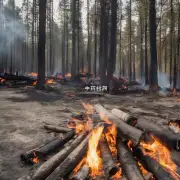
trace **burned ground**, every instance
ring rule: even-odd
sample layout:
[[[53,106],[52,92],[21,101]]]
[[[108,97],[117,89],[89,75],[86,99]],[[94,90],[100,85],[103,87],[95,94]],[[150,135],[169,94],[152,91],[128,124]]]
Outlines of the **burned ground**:
[[[178,119],[180,116],[180,100],[176,97],[160,97],[156,95],[147,95],[138,94],[113,96],[109,95],[101,97],[88,98],[68,95],[69,94],[63,95],[65,91],[60,94],[56,94],[52,92],[47,92],[37,91],[31,88],[11,89],[0,89],[0,100],[1,104],[0,113],[0,164],[0,180],[10,180],[17,179],[22,176],[27,174],[31,171],[32,167],[24,167],[20,161],[20,154],[33,148],[53,138],[55,134],[49,133],[42,127],[46,123],[54,125],[64,125],[71,116],[71,111],[83,111],[81,104],[84,100],[92,104],[99,102],[104,105],[107,109],[120,108],[135,114],[138,117],[143,117],[147,120],[156,121],[161,124],[167,122],[171,119]]]

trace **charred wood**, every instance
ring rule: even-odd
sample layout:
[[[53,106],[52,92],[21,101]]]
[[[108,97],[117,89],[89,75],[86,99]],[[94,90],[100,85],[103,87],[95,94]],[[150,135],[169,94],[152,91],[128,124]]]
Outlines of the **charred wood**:
[[[22,154],[21,153],[20,159],[21,157],[22,162],[29,164],[33,164],[33,161],[32,160],[37,157],[39,158],[37,159],[40,159],[51,153],[58,151],[60,148],[61,147],[67,142],[71,139],[72,139],[75,134],[75,132],[73,131],[69,131],[64,137],[64,138],[57,137],[48,143],[43,145],[40,147],[32,150],[26,153]]]
[[[169,172],[166,171],[158,162],[146,155],[144,155],[142,149],[140,147],[136,147],[138,148],[133,149],[134,154],[146,169],[153,174],[154,177],[158,180],[172,180],[174,179]]]
[[[142,130],[149,132],[150,132],[156,137],[162,141],[165,145],[171,149],[176,149],[174,150],[180,151],[180,135],[178,134],[176,134],[165,128],[163,128],[157,125],[158,124],[153,124],[153,123],[141,120],[139,120],[136,126],[137,127]]]
[[[84,133],[80,135],[70,144],[69,143],[65,144],[65,146],[62,150],[47,161],[42,165],[40,167],[36,172],[33,177],[32,180],[43,180],[47,178],[58,166],[61,162],[63,162],[68,155],[80,144],[85,137],[86,135],[86,133]]]
[[[107,178],[111,178],[113,176],[117,173],[119,169],[114,160],[113,159],[109,146],[107,142],[107,140],[105,136],[105,135],[104,133],[104,137],[101,141],[100,139],[100,150],[103,163],[103,167],[105,174]]]
[[[90,169],[86,164],[84,165],[83,165],[81,169],[70,179],[72,180],[86,180],[89,174]]]
[[[119,139],[117,141],[117,147],[118,157],[121,164],[123,170],[128,180],[144,180],[144,178],[140,171],[140,170],[137,163],[132,154],[132,153],[124,143]]]
[[[44,125],[44,128],[47,130],[58,133],[66,133],[70,131],[72,130],[69,128],[64,127],[60,127],[56,126],[58,127],[51,125]]]

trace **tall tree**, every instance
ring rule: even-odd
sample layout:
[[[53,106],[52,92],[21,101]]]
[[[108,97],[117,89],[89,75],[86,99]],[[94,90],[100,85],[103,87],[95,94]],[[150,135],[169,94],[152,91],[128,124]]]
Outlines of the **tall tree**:
[[[157,69],[157,53],[156,36],[156,0],[150,0],[149,9],[149,19],[150,35],[150,53],[151,57],[150,68],[150,86],[151,90],[157,90],[158,86]]]
[[[39,89],[43,89],[45,84],[45,52],[46,36],[46,8],[47,0],[39,0],[39,32],[38,49],[38,75],[37,88]]]

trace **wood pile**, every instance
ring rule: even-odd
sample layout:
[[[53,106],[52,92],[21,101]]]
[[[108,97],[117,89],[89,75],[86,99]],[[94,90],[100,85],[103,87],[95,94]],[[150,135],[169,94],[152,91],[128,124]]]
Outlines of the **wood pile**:
[[[180,134],[174,133],[169,129],[167,127],[165,132],[161,126],[143,120],[143,118],[137,118],[119,109],[108,110],[98,103],[97,105],[87,107],[84,106],[87,111],[85,112],[72,114],[72,119],[68,122],[67,127],[62,127],[50,125],[45,125],[44,128],[55,133],[63,133],[65,137],[61,138],[58,136],[50,142],[21,155],[21,160],[27,164],[34,164],[43,163],[33,174],[29,179],[36,180],[55,179],[64,180],[68,179],[77,180],[95,179],[138,180],[149,180],[153,179],[160,180],[167,180],[180,179],[179,169],[180,161]],[[26,177],[18,179],[21,180],[26,179]],[[97,162],[93,164],[94,160]]]

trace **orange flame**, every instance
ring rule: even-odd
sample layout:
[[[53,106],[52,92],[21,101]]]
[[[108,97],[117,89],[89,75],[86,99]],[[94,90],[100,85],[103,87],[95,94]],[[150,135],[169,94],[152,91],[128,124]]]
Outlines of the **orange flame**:
[[[113,156],[116,157],[117,155],[116,142],[117,132],[116,125],[114,124],[106,129],[108,129],[108,130],[105,134],[107,141],[109,145],[109,147]]]
[[[48,79],[46,82],[46,84],[54,84],[56,82],[52,79]]]
[[[110,179],[120,179],[122,176],[122,169],[118,169],[120,170]]]
[[[31,161],[35,164],[37,164],[39,161],[38,157],[37,157],[35,152],[33,152],[34,158],[31,159]]]
[[[88,147],[87,158],[86,163],[87,163],[91,170],[91,176],[94,177],[94,176],[98,175],[100,168],[101,170],[102,164],[101,159],[98,154],[97,149],[99,141],[101,137],[101,135],[103,131],[104,127],[100,126],[102,127],[97,127],[97,128],[93,130],[89,140]]]
[[[170,172],[172,176],[176,179],[180,179],[176,177],[178,176],[179,177],[176,172],[177,167],[175,163],[172,161],[170,152],[167,147],[162,144],[158,139],[153,136],[151,137],[154,139],[154,143],[152,144],[147,144],[143,142],[141,142],[141,146],[144,148],[143,151],[144,154],[149,156],[155,160]]]
[[[74,170],[73,169],[72,175],[75,175],[80,169],[86,161],[86,158],[83,158],[79,164],[78,164]]]
[[[39,75],[37,73],[33,72],[29,73],[28,76],[38,77],[37,76]]]
[[[33,84],[33,86],[36,86],[37,85],[37,81],[34,81]]]

